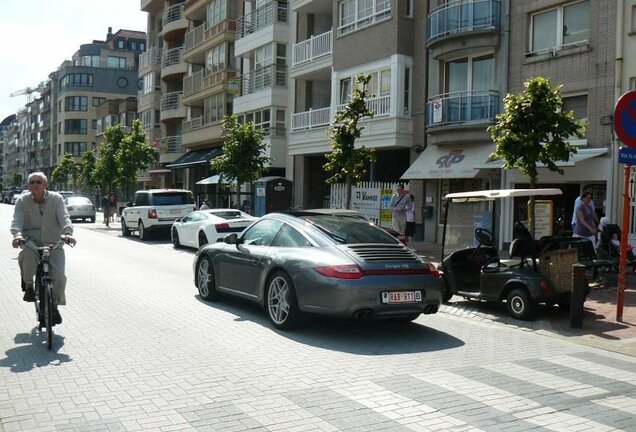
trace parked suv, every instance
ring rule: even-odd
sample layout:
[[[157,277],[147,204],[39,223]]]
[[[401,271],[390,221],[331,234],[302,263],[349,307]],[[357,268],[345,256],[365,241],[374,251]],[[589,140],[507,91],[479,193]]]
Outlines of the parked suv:
[[[168,232],[175,220],[197,209],[192,191],[180,189],[152,189],[150,190],[141,190],[136,192],[133,200],[122,210],[121,219],[122,236],[129,236],[132,231],[138,231],[140,240],[147,240],[152,232],[163,231]]]

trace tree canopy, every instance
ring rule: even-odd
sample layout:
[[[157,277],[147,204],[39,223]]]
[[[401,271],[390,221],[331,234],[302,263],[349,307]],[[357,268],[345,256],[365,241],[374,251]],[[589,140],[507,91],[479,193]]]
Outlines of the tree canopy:
[[[525,90],[517,94],[508,94],[504,99],[504,111],[496,117],[496,123],[488,128],[496,147],[490,158],[501,159],[504,163],[503,169],[518,168],[528,179],[532,188],[536,186],[538,178],[538,165],[542,164],[550,170],[563,174],[563,170],[555,164],[559,161],[568,161],[571,155],[576,152],[576,147],[568,142],[574,137],[581,138],[585,137],[585,127],[576,120],[572,111],[564,112],[560,86],[552,86],[546,78],[536,77],[527,80],[524,84]]]
[[[363,180],[368,164],[375,161],[376,157],[374,149],[363,146],[356,147],[355,142],[361,135],[363,127],[358,127],[358,123],[364,118],[372,118],[375,114],[367,107],[366,99],[374,96],[368,92],[368,86],[371,76],[367,74],[356,74],[351,97],[347,104],[337,112],[329,129],[329,135],[332,151],[324,156],[329,160],[324,166],[325,170],[332,175],[327,179],[327,183],[336,183],[345,180],[347,194],[345,207],[350,208],[351,192],[352,186]]]
[[[80,170],[78,164],[75,162],[74,157],[71,153],[65,153],[61,159],[58,164],[54,169],[51,174],[51,181],[63,185],[68,185],[68,177],[71,176],[75,185]]]

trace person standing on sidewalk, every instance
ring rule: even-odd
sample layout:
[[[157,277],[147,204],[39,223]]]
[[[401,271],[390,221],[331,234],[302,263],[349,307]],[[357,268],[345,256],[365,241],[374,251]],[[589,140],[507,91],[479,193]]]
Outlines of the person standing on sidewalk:
[[[393,229],[399,233],[399,239],[404,242],[404,238],[406,226],[406,212],[408,209],[412,209],[412,205],[409,194],[407,195],[403,184],[398,184],[396,193],[392,197],[390,205],[390,209],[392,210],[392,221]]]
[[[111,221],[115,222],[118,213],[117,210],[117,198],[114,192],[111,192],[109,198],[109,214]]]
[[[411,205],[409,209],[406,210],[406,215],[405,236],[406,244],[409,248],[413,249],[413,238],[415,231],[415,227],[414,212],[415,208],[414,203],[414,196],[410,193],[409,197],[411,201]]]

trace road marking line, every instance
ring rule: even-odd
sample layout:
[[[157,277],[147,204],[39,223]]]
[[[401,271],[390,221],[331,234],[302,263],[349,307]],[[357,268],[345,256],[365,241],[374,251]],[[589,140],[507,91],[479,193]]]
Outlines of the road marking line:
[[[636,373],[629,372],[621,369],[614,368],[610,366],[592,362],[590,361],[567,355],[561,355],[543,359],[542,360],[555,364],[582,371],[588,373],[601,376],[606,378],[631,384],[636,383]]]
[[[576,381],[536,370],[512,363],[482,366],[480,367],[485,369],[533,384],[548,388],[579,398],[600,395],[610,393],[606,390]]]
[[[391,419],[410,429],[417,430],[422,430],[422,424],[437,430],[457,430],[479,432],[483,430],[472,426],[461,420],[446,414],[434,408],[387,389],[370,381],[363,381],[345,389],[333,389],[338,393],[363,405],[370,409]]]
[[[435,371],[430,373],[413,375],[418,379],[460,394],[469,398],[485,404],[492,408],[509,414],[530,423],[552,430],[563,432],[580,432],[583,424],[589,429],[598,432],[602,432],[615,430],[615,428],[578,416],[559,411],[548,406],[543,406],[532,400],[511,393],[502,389],[470,379],[452,372],[442,371]]]

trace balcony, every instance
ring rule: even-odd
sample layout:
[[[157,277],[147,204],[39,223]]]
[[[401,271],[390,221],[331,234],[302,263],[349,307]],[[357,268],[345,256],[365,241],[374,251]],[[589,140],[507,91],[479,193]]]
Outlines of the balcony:
[[[183,122],[182,131],[183,143],[184,147],[188,147],[201,144],[222,143],[222,120],[213,121],[202,117],[198,117],[193,119]]]
[[[186,62],[204,64],[206,52],[223,41],[230,42],[235,40],[236,21],[223,21],[209,28],[206,23],[200,25],[186,33],[184,47],[184,58]]]
[[[456,55],[458,51],[467,51],[497,46],[499,42],[499,34],[501,26],[501,7],[500,0],[458,0],[440,6],[432,11],[427,18],[427,46],[434,51],[430,54],[435,58],[442,58],[452,53]]]
[[[161,65],[162,69],[161,71],[162,79],[168,79],[176,75],[182,75],[186,73],[187,69],[187,64],[183,60],[183,47],[171,48],[173,49],[164,50],[162,57]]]
[[[184,4],[177,4],[165,9],[162,18],[163,26],[162,33],[165,40],[178,39],[188,27],[188,21],[185,17],[184,12]]]
[[[391,114],[391,96],[383,96],[379,97],[366,99],[366,105],[368,109],[374,113],[374,118],[388,116]],[[346,104],[342,104],[337,106],[338,112],[346,106]]]
[[[194,21],[203,21],[206,16],[206,8],[209,2],[208,0],[186,0],[185,4],[184,13],[187,19]]]
[[[303,130],[326,127],[331,123],[332,115],[332,111],[330,107],[323,108],[292,114],[292,131]]]
[[[172,162],[185,152],[182,145],[182,138],[179,134],[179,136],[172,136],[164,137],[160,139],[160,163],[167,163]]]
[[[287,66],[283,65],[270,65],[240,76],[240,82],[241,96],[249,95],[258,91],[275,87],[287,87]]]
[[[155,109],[159,107],[161,102],[161,92],[157,90],[152,90],[150,91],[140,90],[137,95],[138,107],[139,112],[145,111],[151,109]]]
[[[288,6],[287,1],[273,1],[258,8],[254,11],[245,15],[237,20],[236,36],[237,40],[260,30],[277,22],[287,22],[288,14]]]
[[[162,61],[162,52],[160,48],[156,47],[151,47],[145,52],[140,55],[139,60],[139,74],[140,76],[145,74],[156,68],[157,70],[160,66]]]
[[[184,118],[186,113],[185,111],[185,107],[182,103],[182,92],[173,92],[165,94],[161,97],[161,108],[160,117],[161,121],[177,118]]]
[[[329,31],[317,36],[312,36],[308,39],[294,45],[293,50],[293,66],[295,66],[318,59],[324,56],[332,55],[332,48],[333,30]]]
[[[195,100],[199,100],[211,95],[225,91],[229,80],[235,78],[235,71],[224,69],[219,71],[213,72],[202,70],[190,76],[185,77],[183,81],[183,103],[187,105],[192,105]]]
[[[494,123],[498,111],[500,98],[497,91],[464,91],[438,95],[428,100],[426,108],[426,119],[427,133],[433,136],[431,144],[439,144],[460,143],[474,141],[489,141],[489,136],[486,131],[487,126]]]

